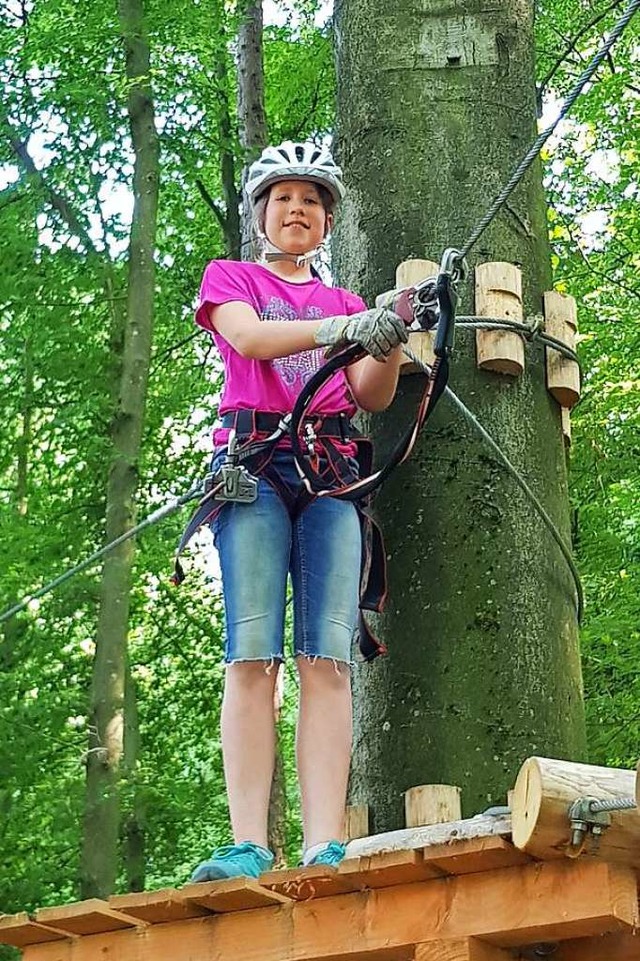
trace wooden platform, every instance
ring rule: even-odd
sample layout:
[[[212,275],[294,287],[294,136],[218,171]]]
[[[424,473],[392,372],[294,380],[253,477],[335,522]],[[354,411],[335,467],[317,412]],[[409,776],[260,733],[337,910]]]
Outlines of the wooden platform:
[[[511,844],[509,818],[474,819],[414,830],[408,847],[395,850],[393,834],[351,842],[349,853],[376,842],[384,849],[347,858],[337,869],[315,867],[271,872],[257,880],[239,879],[111,897],[108,902],[93,900],[0,918],[0,941],[21,947],[25,961],[511,961],[515,958],[549,957],[556,961],[640,961],[637,871],[632,867],[589,858],[537,861]],[[542,944],[550,954],[535,954]]]

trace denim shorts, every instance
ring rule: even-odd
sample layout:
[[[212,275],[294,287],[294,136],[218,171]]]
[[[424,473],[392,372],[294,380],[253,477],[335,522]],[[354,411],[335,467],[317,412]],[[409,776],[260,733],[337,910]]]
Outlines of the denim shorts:
[[[219,554],[223,586],[225,621],[225,661],[282,660],[284,656],[284,636],[287,580],[290,573],[293,592],[293,655],[350,662],[352,643],[357,626],[361,554],[361,531],[357,510],[352,503],[328,497],[314,498],[292,522],[288,510],[273,486],[261,476],[256,501],[250,504],[226,503],[212,523],[214,542]],[[296,489],[301,483],[291,452],[277,449],[272,463],[284,479]],[[212,465],[215,471],[222,460],[223,454],[217,454]]]

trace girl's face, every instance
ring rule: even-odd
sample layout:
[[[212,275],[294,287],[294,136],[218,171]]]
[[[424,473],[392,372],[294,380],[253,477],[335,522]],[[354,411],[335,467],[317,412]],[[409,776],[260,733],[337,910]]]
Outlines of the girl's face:
[[[303,254],[318,246],[323,240],[332,225],[332,215],[325,211],[319,191],[315,184],[299,180],[289,180],[276,183],[271,187],[265,212],[265,222],[264,231],[269,241],[281,250],[288,253]]]

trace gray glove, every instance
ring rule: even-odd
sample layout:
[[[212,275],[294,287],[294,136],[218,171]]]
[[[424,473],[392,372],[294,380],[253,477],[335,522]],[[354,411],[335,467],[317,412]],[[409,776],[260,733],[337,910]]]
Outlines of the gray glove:
[[[347,316],[328,317],[323,320],[315,334],[316,343],[322,346],[328,346],[327,358],[349,344],[357,343],[376,359],[380,360],[389,355],[394,348],[408,340],[408,332],[404,321],[392,311],[385,308],[377,308]]]

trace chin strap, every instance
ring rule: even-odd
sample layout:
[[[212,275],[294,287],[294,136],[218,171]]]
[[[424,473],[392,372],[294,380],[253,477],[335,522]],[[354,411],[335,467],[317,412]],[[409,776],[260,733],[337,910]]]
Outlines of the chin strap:
[[[282,251],[273,244],[263,235],[260,236],[263,246],[262,258],[265,262],[270,263],[278,261],[286,261],[294,263],[299,267],[309,266],[318,259],[325,246],[323,243],[303,254],[298,255]]]

